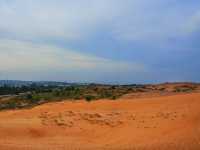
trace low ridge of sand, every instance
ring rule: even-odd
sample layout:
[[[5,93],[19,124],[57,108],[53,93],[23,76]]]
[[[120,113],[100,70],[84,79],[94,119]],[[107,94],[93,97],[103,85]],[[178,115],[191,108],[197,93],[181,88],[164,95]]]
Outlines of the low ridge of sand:
[[[113,101],[109,100],[100,100],[88,103],[88,102],[83,101],[69,102],[71,101],[44,104],[30,109],[7,111],[0,112],[0,150],[105,150],[136,150],[159,150],[200,150],[200,93],[189,93],[191,94],[186,94],[167,96],[144,98],[132,98],[131,95],[125,96],[118,100]]]

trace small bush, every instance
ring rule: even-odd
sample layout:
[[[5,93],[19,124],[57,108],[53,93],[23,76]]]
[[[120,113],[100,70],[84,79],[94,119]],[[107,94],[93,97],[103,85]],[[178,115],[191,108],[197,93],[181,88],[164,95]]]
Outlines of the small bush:
[[[89,102],[95,99],[95,96],[90,95],[86,95],[85,98],[85,100]]]
[[[32,95],[33,94],[27,94],[26,97],[26,99],[31,100],[33,98]]]
[[[112,100],[116,100],[117,98],[118,97],[114,95],[113,97],[112,95]]]
[[[13,109],[17,107],[17,106],[16,102],[12,101],[10,101],[6,104],[7,106],[6,107],[10,109]]]

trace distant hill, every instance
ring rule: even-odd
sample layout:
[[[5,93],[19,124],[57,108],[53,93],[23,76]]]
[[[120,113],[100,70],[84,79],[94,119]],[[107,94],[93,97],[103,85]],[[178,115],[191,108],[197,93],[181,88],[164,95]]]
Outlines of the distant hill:
[[[44,86],[68,86],[74,84],[72,83],[63,82],[47,81],[28,81],[12,80],[0,80],[0,87],[4,86],[15,87],[29,86],[33,84],[38,85],[36,86],[41,86],[39,85]]]

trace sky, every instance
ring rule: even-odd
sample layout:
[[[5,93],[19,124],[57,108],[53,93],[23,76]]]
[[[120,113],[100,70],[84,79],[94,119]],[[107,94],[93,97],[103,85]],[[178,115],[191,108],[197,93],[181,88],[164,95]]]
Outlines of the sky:
[[[189,81],[200,82],[200,1],[196,0],[93,0],[9,0],[0,0],[0,80],[5,80],[9,79],[16,80],[30,80],[39,81],[43,80],[54,81],[83,82],[114,83],[120,84],[129,83],[148,83]]]

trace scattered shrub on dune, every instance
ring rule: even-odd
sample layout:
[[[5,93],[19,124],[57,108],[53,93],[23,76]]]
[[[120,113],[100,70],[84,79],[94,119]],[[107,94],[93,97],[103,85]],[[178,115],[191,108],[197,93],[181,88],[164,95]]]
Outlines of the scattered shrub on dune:
[[[95,96],[90,95],[86,95],[85,98],[85,100],[89,102],[93,100],[95,100]]]
[[[21,108],[34,106],[43,103],[65,100],[77,100],[84,99],[89,102],[93,100],[104,99],[108,99],[115,100],[126,94],[130,93],[134,93],[139,92],[137,93],[152,91],[160,92],[164,92],[166,91],[165,87],[158,87],[158,89],[155,85],[152,89],[152,86],[136,85],[106,85],[96,84],[93,84],[89,85],[80,85],[63,87],[55,86],[51,86],[49,87],[32,85],[29,87],[22,87],[18,88],[3,87],[0,88],[0,95],[2,94],[6,94],[19,93],[15,95],[10,95],[8,99],[4,100],[0,96],[0,110],[4,109],[8,109]],[[191,85],[184,85],[182,86],[175,86],[173,92],[190,92],[196,89],[198,87]]]

